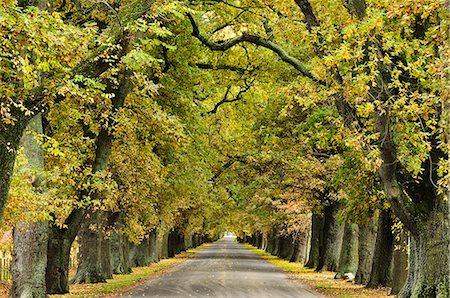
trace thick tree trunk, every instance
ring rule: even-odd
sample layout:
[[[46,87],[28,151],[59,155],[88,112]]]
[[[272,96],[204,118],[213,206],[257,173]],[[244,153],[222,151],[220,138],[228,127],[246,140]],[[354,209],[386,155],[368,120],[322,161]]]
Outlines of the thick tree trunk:
[[[358,234],[358,226],[355,224],[346,222],[345,224],[340,257],[338,271],[335,278],[344,278],[346,273],[350,273],[354,276],[358,268],[358,241],[359,243]]]
[[[270,232],[268,235],[267,240],[267,245],[266,250],[268,253],[272,254],[275,246],[275,234],[274,232]]]
[[[47,297],[46,293],[45,270],[46,270],[47,256],[48,223],[44,222],[18,223],[14,230],[13,236],[14,240],[14,248],[12,264],[12,275],[13,283],[10,291],[9,296],[14,298],[19,297]]]
[[[316,268],[319,264],[319,252],[322,245],[323,239],[323,228],[324,220],[321,215],[314,214],[312,215],[311,232],[311,242],[309,254],[308,261],[305,266],[309,268]]]
[[[152,231],[149,236],[149,252],[150,262],[159,262],[159,256],[158,252],[159,250],[158,246],[157,237],[158,236],[156,231]],[[192,237],[190,237],[191,240],[189,248],[192,248]]]
[[[394,239],[394,245],[395,249],[393,253],[392,276],[392,282],[390,286],[392,289],[391,293],[396,294],[400,292],[404,285],[406,281],[408,274],[408,256],[407,252],[408,244],[408,235],[406,231],[402,230],[395,235]]]
[[[98,229],[101,221],[99,212],[90,213],[90,217],[83,222],[79,234],[79,262],[77,272],[72,282],[76,284],[105,282],[107,278],[103,275],[102,264],[102,254],[101,245],[104,237]]]
[[[293,239],[292,248],[292,252],[289,259],[289,262],[297,262],[299,257],[299,243],[300,239],[298,239],[302,236],[298,235]]]
[[[102,274],[105,278],[106,279],[112,279],[113,277],[112,257],[111,252],[111,240],[110,238],[102,237],[101,240],[101,264]]]
[[[9,295],[11,297],[46,297],[46,290],[45,277],[47,258],[48,222],[19,222],[14,229],[13,238],[14,245],[11,269],[13,282]],[[43,171],[44,165],[44,159],[42,147],[36,141],[32,133],[43,134],[41,114],[38,114],[29,122],[28,129],[30,133],[27,132],[22,136],[21,143],[24,148],[24,154],[28,161],[28,165],[26,167],[33,171]],[[35,188],[36,198],[39,201],[39,194],[44,191],[45,185],[38,174],[32,183]]]
[[[262,235],[262,241],[261,248],[262,250],[266,250],[268,245],[268,238],[266,233],[265,233],[263,234]]]
[[[131,273],[132,269],[129,258],[129,244],[125,236],[117,232],[112,235],[111,242],[111,249],[112,269],[114,274],[127,274]]]
[[[299,241],[299,252],[298,259],[297,261],[303,264],[305,264],[308,260],[308,253],[310,248],[311,242],[311,225],[309,225],[305,232],[302,233],[300,238]]]
[[[22,115],[21,117],[22,112],[18,111],[16,116],[17,120],[12,126],[4,125],[0,125],[0,134],[1,138],[0,145],[0,224],[2,221],[4,209],[7,201],[16,157],[22,135],[27,125],[27,121]]]
[[[433,298],[450,297],[449,284],[449,273],[450,267],[449,257],[450,253],[448,244],[449,234],[447,201],[441,200],[441,206],[436,206],[422,226],[417,234],[412,233],[410,239],[410,252],[408,278],[402,290],[399,295],[400,298]]]
[[[376,236],[377,225],[376,218],[373,214],[365,223],[359,225],[358,257],[358,269],[355,278],[355,283],[360,284],[367,285],[370,279],[370,275],[372,270],[373,257],[375,248]]]
[[[69,271],[70,253],[72,244],[78,232],[80,226],[85,216],[85,211],[78,209],[72,211],[66,222],[66,227],[60,228],[53,224],[50,227],[50,231],[48,243],[46,278],[47,289],[47,293],[52,294],[61,294],[68,293],[69,289],[68,275]]]
[[[341,223],[339,223],[336,217],[339,209],[339,204],[334,202],[324,208],[324,219],[323,232],[324,232],[322,249],[319,250],[319,264],[315,271],[337,271],[339,264],[340,252],[342,244],[343,231],[344,225]]]
[[[391,267],[393,252],[393,242],[392,223],[393,225],[392,216],[390,210],[381,210],[378,221],[377,235],[370,279],[367,286],[371,288],[384,287],[388,286],[391,281]]]
[[[158,245],[160,249],[159,253],[159,257],[160,259],[164,259],[169,257],[169,247],[168,249],[169,243],[169,232],[167,231],[162,232],[164,233],[157,233],[159,234],[158,241],[159,245]],[[198,239],[198,243],[200,244],[201,243],[200,239]]]
[[[144,238],[141,243],[137,245],[131,244],[130,245],[130,259],[132,267],[144,267],[149,265],[150,261],[150,259],[149,238]]]

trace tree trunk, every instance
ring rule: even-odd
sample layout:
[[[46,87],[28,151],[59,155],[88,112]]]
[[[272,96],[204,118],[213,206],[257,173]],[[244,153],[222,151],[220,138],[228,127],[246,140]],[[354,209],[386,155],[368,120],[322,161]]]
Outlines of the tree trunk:
[[[289,259],[289,262],[297,262],[299,257],[300,240],[301,236],[300,233],[297,233],[297,236],[293,236],[292,248],[292,252]]]
[[[101,240],[101,261],[102,275],[103,275],[105,279],[112,279],[113,277],[112,259],[111,250],[111,239],[106,237],[102,237]]]
[[[105,282],[107,278],[103,275],[102,264],[102,254],[101,245],[103,240],[103,236],[101,232],[99,232],[100,216],[99,212],[95,212],[90,214],[89,218],[83,222],[79,234],[79,262],[76,275],[72,282],[76,284]]]
[[[433,298],[450,297],[449,284],[449,257],[450,253],[448,243],[449,236],[448,217],[448,211],[445,206],[447,202],[442,200],[430,214],[426,221],[424,218],[423,224],[418,233],[411,233],[410,240],[410,252],[408,278],[404,286],[399,295],[400,298]]]
[[[17,115],[13,115],[18,119],[13,125],[0,125],[0,134],[1,138],[0,145],[0,224],[2,221],[4,209],[7,201],[16,157],[22,135],[27,125],[27,120],[23,116],[21,111],[17,111]]]
[[[319,251],[323,241],[323,228],[324,220],[322,216],[315,214],[312,215],[311,232],[311,245],[309,253],[308,261],[305,266],[309,268],[314,268],[318,267],[319,263]]]
[[[359,243],[358,234],[358,226],[355,224],[346,222],[345,224],[340,257],[339,262],[339,266],[338,271],[335,278],[344,278],[346,273],[350,273],[354,276],[358,268],[358,241]]]
[[[149,247],[149,238],[144,238],[141,243],[137,245],[131,244],[130,245],[130,259],[132,267],[143,267],[148,266],[150,262]]]
[[[407,252],[408,244],[408,235],[406,231],[402,230],[397,233],[394,241],[394,245],[395,249],[393,253],[392,276],[392,282],[390,286],[392,289],[391,293],[396,294],[400,292],[406,281],[408,274],[408,256]]]
[[[150,262],[159,262],[159,256],[158,252],[159,250],[158,246],[157,237],[158,236],[156,231],[152,231],[149,236],[149,252]],[[190,249],[192,246],[192,237],[190,237],[191,241]]]
[[[69,273],[70,253],[72,244],[78,232],[81,223],[85,217],[85,211],[78,209],[72,211],[67,220],[65,221],[66,227],[60,228],[53,224],[50,227],[50,231],[48,243],[46,278],[47,293],[52,294],[63,294],[69,292],[68,273]]]
[[[370,279],[367,286],[371,288],[385,287],[389,285],[391,280],[391,267],[393,252],[393,242],[392,223],[393,225],[392,216],[390,210],[381,210],[378,221],[377,235]]]
[[[14,229],[13,236],[14,247],[13,252],[13,258],[11,268],[13,283],[9,295],[11,297],[46,297],[45,273],[47,260],[48,222],[18,222]],[[22,137],[21,142],[24,149],[24,154],[28,161],[27,167],[33,171],[43,171],[44,165],[44,159],[42,147],[37,143],[32,134],[25,133]],[[41,134],[43,133],[41,114],[37,114],[29,123],[28,128],[29,132]],[[32,183],[35,189],[36,196],[36,200],[39,200],[39,193],[44,192],[45,185],[41,176],[36,174],[36,177]]]
[[[308,260],[308,253],[310,248],[311,238],[311,225],[309,225],[305,232],[302,233],[300,238],[299,241],[299,252],[298,259],[297,261],[303,264],[305,264]]]
[[[111,249],[112,269],[114,274],[127,274],[131,273],[132,269],[129,258],[129,244],[125,236],[117,232],[112,234],[111,243]]]
[[[158,238],[159,245],[158,245],[160,249],[159,253],[159,257],[160,259],[164,259],[169,257],[169,251],[168,247],[169,243],[169,232],[167,231],[162,232],[164,233],[159,233],[160,235]],[[199,243],[202,241],[198,241]]]
[[[372,216],[365,222],[359,226],[358,256],[358,270],[355,277],[355,283],[365,285],[367,285],[370,279],[370,275],[372,270],[372,265],[376,239],[376,233],[377,227],[376,218],[372,213]]]
[[[319,264],[316,271],[337,271],[339,265],[340,249],[341,251],[344,224],[339,223],[336,217],[339,209],[339,203],[334,202],[324,208],[324,223],[323,227],[324,235],[322,248],[319,252]]]

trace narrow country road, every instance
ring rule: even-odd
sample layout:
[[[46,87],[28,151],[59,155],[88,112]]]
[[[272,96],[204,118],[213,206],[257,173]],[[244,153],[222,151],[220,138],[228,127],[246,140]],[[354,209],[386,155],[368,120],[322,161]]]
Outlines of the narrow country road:
[[[195,257],[177,266],[170,272],[160,277],[151,280],[120,297],[228,297],[232,298],[247,297],[269,297],[273,298],[290,297],[302,297],[306,298],[323,297],[313,292],[299,282],[295,281],[290,281],[288,275],[275,266],[246,249],[243,245],[236,243],[234,237],[224,237],[223,239],[212,244],[207,248],[198,253]]]

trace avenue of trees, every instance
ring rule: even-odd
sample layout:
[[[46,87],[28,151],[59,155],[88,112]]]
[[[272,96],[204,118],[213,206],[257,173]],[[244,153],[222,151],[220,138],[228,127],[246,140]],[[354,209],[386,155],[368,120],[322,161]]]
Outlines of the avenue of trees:
[[[68,292],[70,283],[97,283],[167,257],[220,236],[226,230],[235,231],[241,242],[248,242],[271,253],[320,271],[336,271],[336,278],[354,278],[354,282],[374,288],[387,287],[400,297],[450,297],[450,159],[450,2],[446,0],[213,0],[209,1],[121,0],[3,0],[0,4],[0,216],[3,231],[13,230],[12,297],[39,297]],[[75,244],[78,248],[78,267],[75,277],[69,281],[69,258]]]

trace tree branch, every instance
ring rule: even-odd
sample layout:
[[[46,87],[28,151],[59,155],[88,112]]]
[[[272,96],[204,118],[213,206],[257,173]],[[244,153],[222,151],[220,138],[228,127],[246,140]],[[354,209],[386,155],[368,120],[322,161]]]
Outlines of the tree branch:
[[[234,99],[228,99],[228,95],[231,88],[229,85],[224,96],[222,100],[217,103],[216,104],[212,110],[207,113],[209,115],[216,113],[218,109],[222,104],[234,102],[238,101],[242,99],[242,95],[250,89],[251,85],[252,84],[245,83],[247,84],[243,87],[245,88],[241,88],[238,93]]]
[[[314,76],[304,64],[295,57],[291,56],[278,45],[270,41],[259,36],[250,34],[245,32],[235,37],[220,41],[212,41],[201,34],[198,26],[191,13],[186,13],[189,19],[193,28],[192,35],[213,51],[225,51],[238,44],[246,42],[266,48],[277,54],[281,59],[283,61],[291,65],[304,76],[309,78],[320,85],[325,86],[329,86],[326,82]]]

